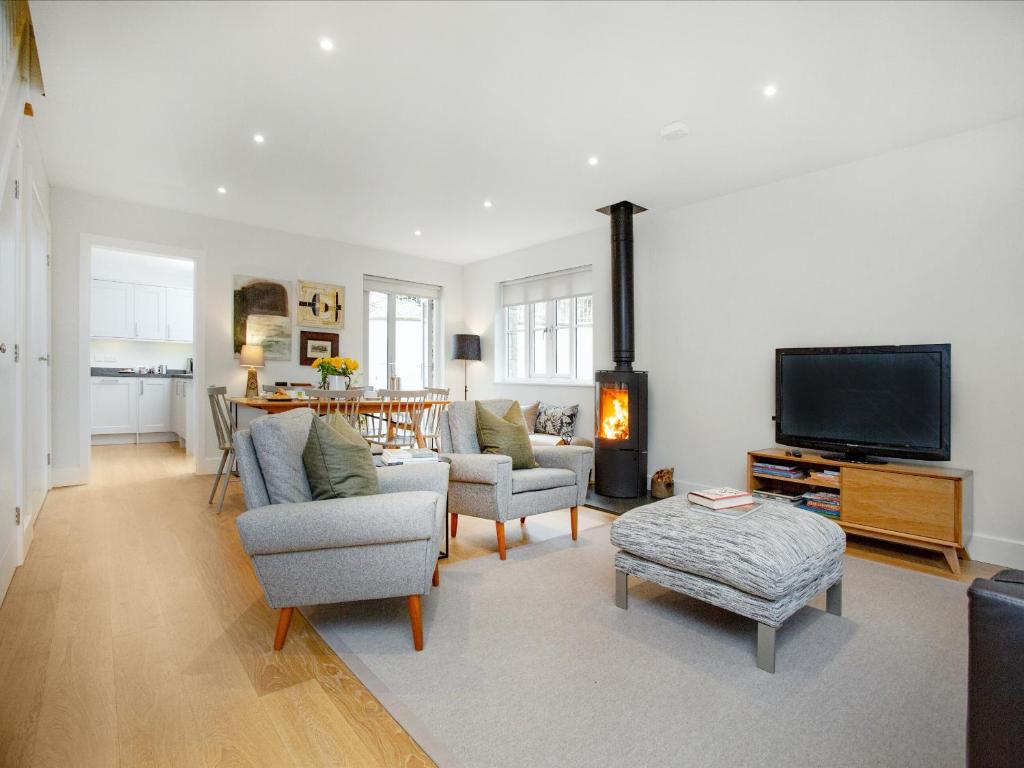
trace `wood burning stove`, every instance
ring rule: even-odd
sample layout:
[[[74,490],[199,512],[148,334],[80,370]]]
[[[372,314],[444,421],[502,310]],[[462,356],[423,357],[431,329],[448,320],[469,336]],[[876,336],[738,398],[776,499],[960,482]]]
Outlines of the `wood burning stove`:
[[[595,489],[598,494],[618,498],[635,498],[647,494],[647,372],[632,370],[634,358],[633,259],[632,216],[647,209],[625,201],[598,210],[611,216],[613,352],[615,370],[596,371],[595,376]]]

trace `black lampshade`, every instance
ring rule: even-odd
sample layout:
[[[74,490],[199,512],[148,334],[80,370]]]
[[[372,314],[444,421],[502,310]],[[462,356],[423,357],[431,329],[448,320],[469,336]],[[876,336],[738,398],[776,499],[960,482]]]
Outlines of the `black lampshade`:
[[[453,360],[462,360],[477,361],[481,360],[481,347],[479,335],[465,334],[454,334],[452,347],[453,351]]]

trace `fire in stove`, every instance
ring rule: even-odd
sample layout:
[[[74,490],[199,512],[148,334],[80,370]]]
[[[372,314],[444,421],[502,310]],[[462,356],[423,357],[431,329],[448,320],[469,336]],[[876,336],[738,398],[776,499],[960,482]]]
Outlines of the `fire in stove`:
[[[630,435],[629,430],[629,392],[627,387],[608,386],[602,386],[600,404],[601,420],[600,438],[612,440],[628,440]]]

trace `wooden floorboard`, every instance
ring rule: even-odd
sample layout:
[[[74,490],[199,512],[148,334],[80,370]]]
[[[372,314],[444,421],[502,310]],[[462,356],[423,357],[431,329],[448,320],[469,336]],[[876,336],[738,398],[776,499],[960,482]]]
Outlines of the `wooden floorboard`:
[[[279,654],[270,649],[277,616],[267,605],[237,536],[234,520],[244,509],[238,481],[231,482],[223,514],[206,504],[212,478],[193,476],[182,452],[170,443],[138,446],[106,446],[93,449],[93,481],[87,486],[52,490],[35,525],[35,538],[26,563],[18,569],[0,611],[0,766],[432,766],[432,761],[297,613],[285,647]],[[490,557],[499,569],[493,522],[462,516],[449,560],[442,561],[441,598],[444,588],[444,568],[463,559]],[[948,577],[940,556],[851,539],[850,553]],[[524,527],[514,520],[507,525],[508,550],[569,533],[568,510],[531,517]],[[581,509],[580,530],[607,524],[615,517],[595,510]],[[996,567],[967,561],[961,580],[990,575]]]

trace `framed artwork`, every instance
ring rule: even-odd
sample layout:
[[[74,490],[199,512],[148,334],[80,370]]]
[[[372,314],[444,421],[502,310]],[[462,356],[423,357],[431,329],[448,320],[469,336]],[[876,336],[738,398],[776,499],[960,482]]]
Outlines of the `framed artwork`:
[[[299,325],[340,329],[344,327],[345,303],[345,287],[316,282],[298,281],[298,295],[297,316]]]
[[[337,357],[339,353],[339,334],[335,333],[320,332],[300,330],[300,349],[299,360],[301,365],[310,366],[318,357]]]
[[[266,360],[292,360],[292,322],[289,284],[283,281],[235,275],[233,287],[233,349],[237,358],[243,344],[257,344],[263,347]]]

